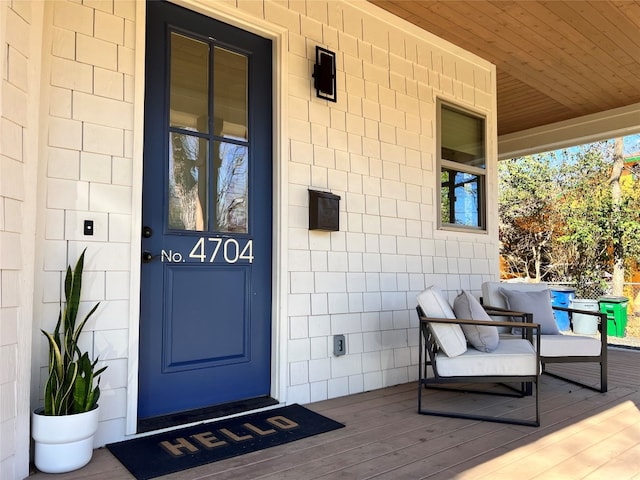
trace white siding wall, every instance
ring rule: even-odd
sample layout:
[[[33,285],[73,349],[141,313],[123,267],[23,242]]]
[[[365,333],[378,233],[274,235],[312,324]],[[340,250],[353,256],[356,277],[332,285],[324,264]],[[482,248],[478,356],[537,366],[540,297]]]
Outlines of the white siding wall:
[[[39,96],[40,41],[42,33],[42,11],[28,2],[4,1],[0,3],[0,279],[0,479],[25,478],[28,474],[29,448],[31,341],[32,324],[33,262],[35,219],[35,193],[37,157],[37,107]]]
[[[490,65],[363,2],[231,0],[217,3],[183,0],[201,10],[220,11],[267,30],[285,28],[284,105],[274,107],[285,114],[278,136],[285,139],[282,158],[275,158],[286,201],[277,204],[287,237],[276,240],[286,248],[283,316],[274,318],[287,353],[274,355],[276,377],[282,401],[305,403],[410,381],[416,377],[417,349],[416,293],[432,283],[442,286],[452,296],[462,287],[478,293],[482,281],[498,277],[496,208],[489,208],[488,235],[437,231],[436,118],[435,100],[438,96],[487,115],[489,204],[496,202],[495,69]],[[135,40],[143,29],[135,2],[123,0],[60,1],[37,3],[44,17],[42,29],[42,88],[39,169],[42,184],[23,180],[24,145],[19,141],[28,125],[21,106],[27,102],[26,74],[29,50],[24,46],[29,27],[28,2],[0,3],[0,38],[2,45],[0,220],[2,295],[0,299],[0,448],[1,478],[19,478],[25,471],[25,460],[14,470],[17,435],[28,430],[28,413],[20,418],[18,390],[32,391],[32,407],[39,405],[46,372],[46,346],[38,330],[55,324],[64,269],[87,247],[83,310],[100,300],[101,305],[82,339],[87,348],[109,366],[102,379],[101,420],[96,446],[125,438],[137,373],[130,370],[129,345],[135,345],[137,318],[129,318],[137,280],[132,253],[139,250],[131,231],[139,215],[141,187],[134,180],[143,160],[134,150],[142,132],[135,123],[134,110],[143,100],[134,96],[135,69],[143,67],[143,55],[135,50]],[[340,194],[340,232],[308,231],[308,192],[310,187]],[[337,52],[338,103],[317,99],[312,88],[311,73],[316,44]],[[34,223],[36,251],[27,261],[30,278],[22,281],[25,246],[20,221]],[[28,342],[19,344],[20,335],[30,339],[32,329],[34,373],[31,385],[18,377],[18,356],[31,354]],[[332,338],[336,333],[347,335],[347,356],[332,356]],[[39,199],[38,212],[20,211],[24,193]],[[83,220],[94,220],[95,235],[83,236]],[[32,325],[19,313],[34,310]]]
[[[36,259],[41,288],[35,295],[43,301],[37,307],[36,328],[52,329],[57,317],[65,266],[74,263],[82,250],[87,247],[82,295],[84,314],[96,301],[102,304],[87,325],[82,341],[87,349],[108,367],[101,379],[101,423],[95,444],[100,445],[123,437],[126,408],[127,366],[129,335],[129,290],[131,242],[134,96],[134,57],[135,1],[93,1],[80,2],[49,1],[44,27],[49,30],[43,49],[47,55],[43,89],[48,91],[47,128],[44,152],[45,188],[42,222],[42,247]],[[36,341],[35,353],[40,366],[40,374],[34,383],[40,397],[46,377],[46,343],[41,335]],[[83,235],[83,220],[94,220],[94,236]]]
[[[240,7],[288,29],[288,219],[288,401],[306,403],[410,381],[417,376],[417,321],[415,313],[415,295],[430,284],[438,284],[452,295],[461,288],[479,291],[482,281],[495,277],[497,264],[495,216],[491,212],[489,235],[437,232],[437,200],[435,99],[439,96],[488,115],[490,199],[495,197],[495,184],[491,177],[495,167],[495,118],[494,75],[492,67],[426,35],[411,35],[415,30],[366,4],[316,1],[290,3],[288,9],[272,1],[257,9],[256,2],[237,2]],[[340,233],[308,231],[308,187],[331,191],[341,196]],[[337,52],[338,102],[334,104],[316,98],[310,82],[316,44]],[[333,357],[332,335],[347,335],[347,356]]]

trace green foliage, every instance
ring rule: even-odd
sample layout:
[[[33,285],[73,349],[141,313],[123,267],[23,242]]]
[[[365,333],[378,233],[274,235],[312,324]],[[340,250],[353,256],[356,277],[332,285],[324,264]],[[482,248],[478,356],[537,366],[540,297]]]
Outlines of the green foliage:
[[[548,247],[554,235],[553,225],[554,205],[560,194],[560,171],[557,165],[559,163],[553,154],[546,154],[523,157],[499,163],[499,179],[500,183],[499,200],[499,229],[501,252],[511,276],[521,276],[539,278],[543,275],[543,266],[548,263]]]
[[[97,359],[91,363],[87,352],[81,352],[78,345],[80,335],[88,320],[98,307],[99,303],[95,305],[79,324],[76,323],[80,300],[85,249],[80,256],[73,270],[68,265],[65,280],[65,304],[61,307],[56,326],[52,333],[42,330],[49,343],[49,376],[45,386],[45,415],[66,415],[86,412],[96,407],[100,395],[99,382],[99,375],[105,370],[106,366],[96,371]],[[94,387],[94,380],[98,381]]]
[[[631,175],[623,177],[621,201],[616,205],[612,199],[610,183],[612,160],[611,143],[601,142],[562,152],[537,155],[499,162],[499,203],[501,254],[510,275],[535,277],[539,280],[574,282],[578,288],[577,294],[590,292],[590,296],[603,291],[604,280],[613,270],[614,252],[623,253],[627,266],[640,259],[640,194],[636,180]]]

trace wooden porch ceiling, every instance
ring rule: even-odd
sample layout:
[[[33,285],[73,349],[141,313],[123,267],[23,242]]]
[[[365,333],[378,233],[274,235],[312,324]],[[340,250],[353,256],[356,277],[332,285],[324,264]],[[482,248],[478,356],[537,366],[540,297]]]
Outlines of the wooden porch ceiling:
[[[640,102],[640,0],[559,1],[498,1],[368,0],[374,4],[442,38],[495,64],[497,71],[498,136],[634,104]]]

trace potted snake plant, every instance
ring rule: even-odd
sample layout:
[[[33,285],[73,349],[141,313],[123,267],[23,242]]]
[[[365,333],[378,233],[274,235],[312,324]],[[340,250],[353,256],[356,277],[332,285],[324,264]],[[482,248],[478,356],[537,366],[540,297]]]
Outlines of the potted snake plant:
[[[75,470],[84,466],[90,461],[93,451],[93,438],[97,430],[99,413],[98,400],[100,395],[99,376],[107,367],[97,368],[98,359],[90,360],[88,352],[82,352],[78,344],[80,335],[88,320],[98,307],[98,302],[81,321],[77,322],[81,291],[85,249],[79,257],[73,270],[68,265],[64,285],[65,302],[61,305],[58,320],[53,332],[42,331],[48,341],[49,352],[48,376],[44,393],[44,407],[34,411],[32,417],[32,434],[35,444],[35,465],[41,471],[48,473],[60,473]]]

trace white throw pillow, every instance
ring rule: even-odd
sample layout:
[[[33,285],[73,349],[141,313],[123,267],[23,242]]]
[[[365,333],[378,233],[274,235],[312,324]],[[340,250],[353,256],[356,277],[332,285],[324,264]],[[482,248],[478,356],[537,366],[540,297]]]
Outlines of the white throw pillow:
[[[477,325],[466,325],[462,324],[461,326],[464,334],[469,343],[475,348],[483,352],[490,352],[496,349],[499,343],[499,333],[497,327],[493,326]],[[458,319],[462,319],[483,320],[490,321],[491,319],[477,299],[473,295],[463,290],[455,299],[453,309],[455,314]]]
[[[431,323],[432,331],[436,341],[443,353],[451,358],[462,354],[467,351],[467,343],[463,332],[459,324],[453,324]],[[432,318],[440,318],[455,319],[456,317],[443,292],[437,286],[431,286],[424,291],[417,295],[417,300],[425,315]]]
[[[560,334],[553,312],[551,301],[551,295],[550,290],[530,291],[516,291],[503,288],[499,288],[500,293],[506,298],[507,304],[509,309],[516,311],[533,314],[533,322],[540,325],[541,334]]]

